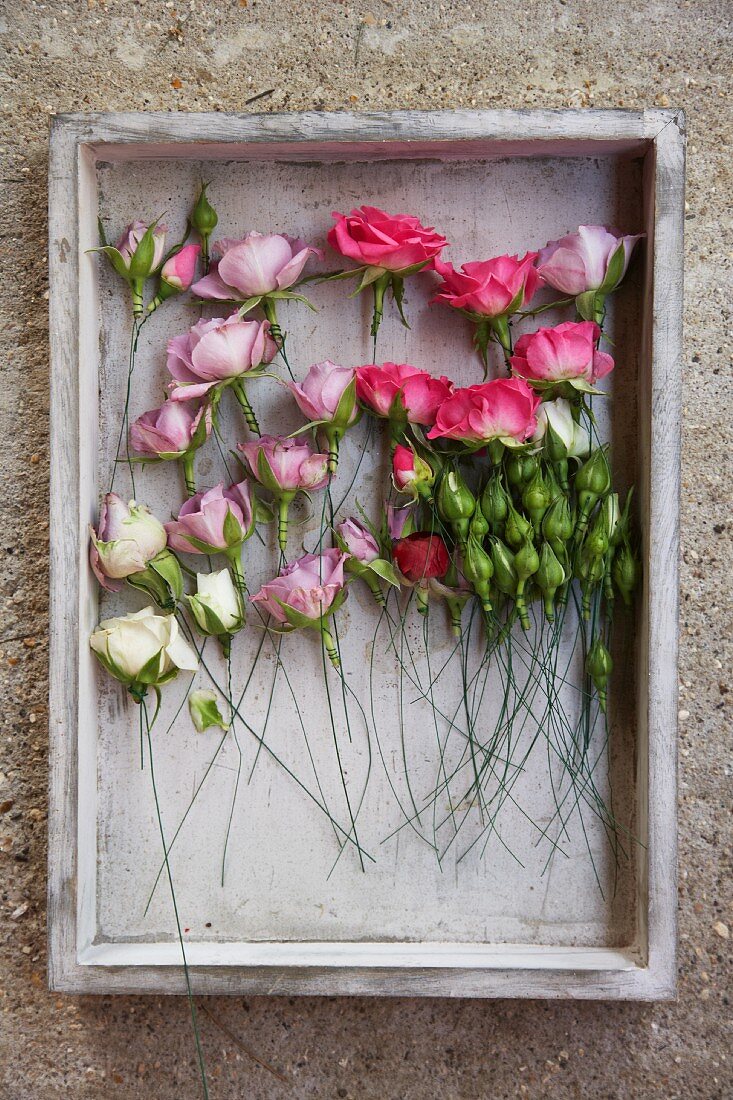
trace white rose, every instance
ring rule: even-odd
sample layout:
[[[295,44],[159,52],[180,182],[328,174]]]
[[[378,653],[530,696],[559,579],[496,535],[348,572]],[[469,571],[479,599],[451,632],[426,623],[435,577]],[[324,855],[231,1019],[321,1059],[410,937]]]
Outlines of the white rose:
[[[153,686],[173,678],[179,669],[193,671],[199,666],[196,654],[179,632],[179,627],[174,615],[159,615],[149,606],[138,612],[102,621],[90,637],[90,645],[108,671],[122,683],[128,685],[140,682],[139,678],[145,668],[144,682]]]
[[[532,441],[538,444],[543,439],[549,425],[567,448],[567,458],[581,458],[590,451],[590,440],[588,430],[573,419],[570,402],[563,398],[559,398],[553,401],[543,402],[537,411],[537,428]]]
[[[156,556],[167,546],[167,535],[164,527],[145,505],[139,504],[132,500],[127,504],[113,492],[106,496],[100,517],[99,531],[89,528],[93,545],[92,564],[98,574],[114,579],[123,579],[144,569],[149,561]]]
[[[188,598],[191,611],[199,627],[204,633],[217,635],[232,633],[240,629],[242,622],[242,610],[239,598],[233,583],[229,570],[225,568],[219,571],[201,574],[197,574],[197,594]]]

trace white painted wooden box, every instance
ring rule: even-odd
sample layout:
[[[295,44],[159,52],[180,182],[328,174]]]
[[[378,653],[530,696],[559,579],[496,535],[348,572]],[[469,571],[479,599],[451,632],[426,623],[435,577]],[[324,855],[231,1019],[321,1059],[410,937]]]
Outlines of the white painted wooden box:
[[[658,999],[674,996],[676,915],[676,676],[680,375],[684,140],[679,113],[653,110],[266,115],[95,114],[58,117],[51,135],[50,202],[52,461],[49,933],[50,987],[74,992],[183,992],[179,953],[166,890],[159,889],[147,916],[142,911],[160,861],[151,798],[137,755],[134,709],[94,664],[87,639],[99,616],[99,593],[87,565],[87,523],[94,518],[109,465],[113,420],[119,408],[130,319],[121,283],[87,250],[97,244],[98,213],[114,236],[130,218],[162,215],[178,232],[200,179],[211,180],[223,236],[274,229],[323,242],[332,211],[365,202],[417,214],[449,236],[454,261],[534,248],[584,222],[614,223],[647,235],[643,252],[614,303],[616,368],[607,428],[619,480],[637,484],[643,528],[643,582],[632,654],[616,690],[619,719],[610,766],[639,841],[616,887],[600,893],[581,851],[543,876],[532,844],[517,829],[525,870],[499,850],[480,862],[442,869],[400,839],[364,874],[344,857],[330,879],[333,835],[286,778],[262,762],[236,811],[224,889],[219,885],[217,858],[232,782],[232,757],[225,756],[172,855],[195,990],[207,993],[347,994]],[[380,359],[411,361],[464,383],[480,378],[460,319],[426,307],[429,288],[414,279],[408,287],[411,332],[387,315],[380,338]],[[318,319],[301,307],[287,311],[286,324],[303,367],[327,356],[352,364],[369,360],[367,304],[347,301],[343,283],[313,289]],[[175,825],[214,747],[183,724],[159,747],[163,810]],[[195,319],[188,304],[176,300],[154,315],[142,340],[132,416],[158,403],[164,379],[164,341]],[[141,497],[166,516],[180,501],[175,470],[148,468]],[[368,634],[359,625],[368,605],[354,594],[344,630],[357,688]],[[313,686],[307,650],[289,650],[306,717],[316,722],[325,700]],[[388,793],[378,779],[371,818],[389,832]],[[272,725],[287,723],[280,690]],[[344,453],[346,467],[362,444],[356,434]],[[172,710],[180,697],[173,687],[165,705]],[[204,460],[199,474],[219,479]],[[541,776],[531,776],[541,800]]]

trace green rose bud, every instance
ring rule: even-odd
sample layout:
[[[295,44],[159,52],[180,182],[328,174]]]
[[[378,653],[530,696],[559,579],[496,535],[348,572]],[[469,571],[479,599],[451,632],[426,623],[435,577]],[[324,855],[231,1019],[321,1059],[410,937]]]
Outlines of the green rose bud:
[[[639,563],[628,542],[624,542],[617,550],[613,560],[612,571],[613,582],[616,588],[621,594],[626,606],[630,606],[632,601],[632,595],[637,585],[640,571]]]
[[[481,495],[481,510],[490,527],[492,533],[497,534],[507,518],[509,504],[506,493],[502,485],[501,480],[498,474],[494,474],[487,483]]]
[[[501,592],[512,597],[516,594],[516,590],[518,578],[514,565],[514,556],[507,546],[497,537],[492,537],[491,542],[491,558],[494,569],[494,583]]]
[[[464,575],[472,584],[485,612],[490,612],[492,608],[490,597],[490,582],[494,574],[494,566],[491,558],[480,543],[470,536],[467,543],[464,555],[463,564]]]
[[[534,476],[526,485],[522,494],[522,502],[535,528],[539,529],[542,519],[552,500],[552,494],[543,476],[541,468],[538,466]]]
[[[613,665],[611,655],[601,639],[597,636],[586,658],[586,672],[591,679],[598,694],[601,711],[605,714],[607,706],[607,688]]]
[[[581,466],[576,475],[574,482],[579,504],[578,529],[579,535],[585,532],[592,510],[599,499],[607,494],[611,486],[610,472],[605,447],[594,450],[588,460]]]
[[[540,548],[538,568],[534,578],[538,587],[543,594],[545,615],[551,623],[554,619],[554,602],[557,589],[565,582],[566,576],[563,566],[549,543],[545,541]]]
[[[510,546],[515,549],[522,545],[529,535],[532,526],[529,520],[516,510],[513,505],[509,502],[508,511],[508,516],[505,525],[505,537]]]
[[[438,489],[437,498],[438,511],[442,519],[451,526],[460,545],[465,545],[469,530],[469,522],[476,507],[476,500],[457,467],[447,471],[441,479]]]

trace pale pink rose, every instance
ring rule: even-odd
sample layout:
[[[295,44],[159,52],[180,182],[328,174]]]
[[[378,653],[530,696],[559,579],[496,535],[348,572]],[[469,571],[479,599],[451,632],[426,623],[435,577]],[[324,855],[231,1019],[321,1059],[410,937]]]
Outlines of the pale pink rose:
[[[251,597],[251,602],[258,604],[280,623],[288,622],[283,604],[312,621],[316,622],[326,615],[344,588],[344,563],[349,555],[336,548],[323,550],[320,555],[308,554],[285,567],[279,576],[263,586],[259,592]]]
[[[112,591],[119,591],[121,580],[145,569],[149,561],[157,556],[166,547],[166,532],[163,525],[152,515],[147,507],[131,500],[127,505],[116,493],[108,493],[104,498],[96,531],[90,527],[90,564],[102,587]]]
[[[439,408],[434,426],[427,437],[453,439],[471,444],[486,443],[494,439],[500,439],[510,444],[523,442],[532,436],[537,426],[535,413],[541,399],[524,379],[513,377],[499,379],[457,390]]]
[[[591,290],[602,289],[605,294],[615,289],[626,271],[634,248],[643,235],[624,235],[597,225],[583,225],[574,233],[569,234],[556,241],[549,242],[539,253],[536,266],[538,272],[546,284],[568,295],[577,296]],[[610,260],[621,244],[623,244],[623,262],[618,277],[612,286],[604,286]]]
[[[144,413],[130,426],[130,438],[131,444],[136,453],[152,457],[159,457],[163,455],[169,457],[180,456],[187,452],[194,441],[194,437],[201,427],[201,435],[208,438],[211,430],[211,416],[210,409],[199,402],[187,402],[166,400],[161,407]]]
[[[391,272],[399,273],[418,265],[430,267],[448,241],[431,227],[424,227],[417,218],[403,214],[389,215],[378,208],[364,205],[358,209],[353,209],[349,215],[333,212],[336,225],[328,232],[328,242],[338,252],[362,265],[375,266]]]
[[[309,443],[285,437],[262,436],[243,444],[238,444],[238,448],[244,455],[254,477],[273,493],[293,493],[299,490],[316,490],[325,486],[328,480],[328,454],[314,453]]]
[[[251,233],[241,240],[226,239],[216,242],[212,252],[220,257],[212,266],[210,273],[193,285],[192,292],[203,298],[242,301],[289,288],[297,282],[310,256],[323,257],[322,251],[303,242],[283,235]]]
[[[167,368],[177,384],[171,385],[171,400],[182,401],[201,396],[218,384],[247,374],[270,362],[277,352],[277,347],[270,334],[269,321],[240,321],[234,313],[225,320],[218,318],[198,321],[186,334],[172,338],[167,345]]]
[[[391,504],[386,505],[387,528],[390,538],[394,540],[402,539],[403,535],[409,534],[413,525],[414,505],[415,501],[403,507],[398,508]]]
[[[138,245],[148,229],[147,225],[137,219],[127,227],[117,243],[116,247],[128,268]],[[166,236],[168,231],[166,226],[158,224],[153,231],[154,245],[153,260],[150,267],[152,273],[162,262],[165,251]]]
[[[367,527],[351,516],[336,526],[336,531],[350,555],[357,561],[366,565],[380,557],[380,551],[378,543]]]
[[[288,386],[299,408],[310,421],[318,421],[333,422],[341,399],[355,377],[355,369],[341,367],[329,360],[312,365],[302,383],[290,382]],[[355,393],[350,408],[345,410],[343,428],[354,423],[359,416]]]
[[[534,262],[539,254],[529,251],[524,257],[504,255],[484,261],[470,262],[463,265],[460,272],[455,271],[452,264],[436,260],[435,269],[443,278],[443,282],[433,300],[470,313],[491,319],[506,315],[511,311],[522,309],[531,299],[541,284]]]
[[[176,550],[196,554],[223,551],[239,545],[251,534],[254,520],[251,487],[247,481],[225,488],[223,482],[205,492],[196,494],[183,504],[176,520],[165,524],[169,546]],[[232,524],[234,520],[233,532],[224,529]],[[190,538],[196,539],[201,545],[197,546]]]
[[[427,372],[406,364],[397,364],[388,362],[381,365],[365,365],[356,368],[357,384],[357,396],[377,416],[407,421],[415,424],[432,425],[438,407],[452,392],[453,383],[447,377],[434,378]]]
[[[513,372],[523,377],[540,381],[556,382],[580,379],[592,384],[609,373],[614,367],[614,360],[610,355],[596,350],[601,331],[595,322],[585,321],[580,322],[566,322],[553,327],[543,328],[532,334],[525,334],[517,340],[510,362]]]
[[[201,249],[199,244],[187,244],[166,261],[161,270],[160,276],[162,281],[180,292],[188,290],[194,279],[198,255]]]

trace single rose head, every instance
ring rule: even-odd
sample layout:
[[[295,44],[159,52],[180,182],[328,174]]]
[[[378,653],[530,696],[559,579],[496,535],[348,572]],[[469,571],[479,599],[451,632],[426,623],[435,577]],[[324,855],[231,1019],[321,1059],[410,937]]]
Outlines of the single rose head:
[[[435,480],[435,474],[430,464],[418,455],[413,448],[398,444],[393,451],[392,460],[392,472],[394,487],[400,492],[405,493],[416,499],[420,496],[430,496],[431,490]]]
[[[199,445],[209,436],[212,426],[210,409],[199,402],[187,402],[166,400],[161,407],[145,413],[130,426],[130,440],[133,450],[138,454],[153,458],[179,458],[193,447]]]
[[[293,438],[269,436],[263,436],[238,446],[238,450],[243,453],[253,475],[265,487],[278,496],[284,493],[293,494],[299,490],[316,490],[325,486],[328,480],[327,462],[328,456],[322,453],[315,453],[307,442]]]
[[[308,420],[331,423],[338,420],[341,427],[346,428],[355,422],[359,415],[354,387],[355,369],[341,367],[329,360],[312,365],[302,383],[290,382],[288,386],[298,406]]]
[[[173,338],[168,342],[167,368],[175,381],[171,388],[171,400],[183,401],[202,396],[218,384],[231,381],[256,371],[272,360],[277,352],[276,344],[270,335],[269,321],[242,321],[234,314],[225,320],[218,318],[198,321],[186,334]]]
[[[428,426],[433,424],[438,407],[448,398],[453,388],[452,382],[446,377],[435,378],[425,371],[410,365],[387,362],[380,365],[366,365],[356,368],[357,395],[364,405],[376,416],[402,423],[406,422]]]
[[[109,493],[104,498],[97,531],[90,527],[90,563],[99,583],[108,590],[117,591],[121,586],[119,581],[144,570],[149,562],[165,549],[167,539],[165,529],[147,507],[132,500],[127,505],[116,493]]]
[[[600,327],[593,321],[577,322],[565,322],[554,327],[542,328],[537,332],[521,336],[517,341],[510,362],[514,373],[528,379],[545,382],[583,382],[592,386],[614,368],[614,360],[610,355],[596,350],[601,333]]]
[[[332,215],[336,223],[328,233],[328,242],[337,251],[361,265],[382,268],[386,272],[405,273],[410,269],[430,266],[448,242],[431,227],[424,227],[417,218],[402,214],[390,215],[378,208],[365,205],[346,215],[335,212]]]
[[[176,550],[196,554],[204,554],[229,551],[241,545],[251,534],[254,528],[254,513],[249,482],[243,482],[225,489],[223,483],[205,492],[194,495],[183,504],[175,520],[165,524],[169,546]]]
[[[117,243],[116,248],[128,270],[132,270],[137,277],[146,277],[157,269],[162,262],[165,252],[165,243],[168,230],[166,226],[159,224],[152,229],[152,248],[149,257],[142,258],[138,255],[138,263],[142,262],[142,266],[145,270],[135,271],[133,261],[139,246],[148,231],[148,226],[141,221],[136,220],[127,227]]]
[[[551,455],[559,459],[584,457],[590,450],[590,440],[588,430],[574,419],[570,403],[562,398],[543,402],[537,410],[537,427],[531,440],[536,443],[546,441],[547,433],[550,433],[549,447]]]
[[[443,282],[433,300],[488,320],[505,317],[523,308],[530,301],[542,282],[534,265],[538,253],[527,252],[524,257],[503,255],[484,261],[470,262],[463,265],[460,271],[456,271],[452,264],[436,260],[435,269],[443,278]]]
[[[403,507],[398,508],[388,502],[385,507],[387,533],[392,541],[396,541],[410,534],[414,526],[414,501]]]
[[[285,235],[250,232],[244,239],[224,239],[215,243],[212,250],[218,258],[212,266],[211,272],[192,286],[192,292],[203,298],[237,301],[244,301],[287,289],[297,283],[309,258],[315,256],[322,258],[321,250]]]
[[[450,567],[450,556],[443,540],[438,534],[427,532],[416,532],[399,540],[393,548],[394,561],[409,584],[420,584],[432,578],[444,576]]]
[[[188,290],[193,282],[195,275],[197,259],[201,249],[199,244],[187,244],[165,262],[160,273],[161,282],[165,284],[175,292],[182,292]]]
[[[269,613],[279,623],[294,625],[305,625],[304,619],[315,625],[334,611],[345,595],[344,564],[349,555],[336,548],[325,550],[320,554],[307,554],[296,561],[285,566],[279,576],[263,586],[258,593],[251,597],[251,601]]]
[[[497,438],[509,447],[524,443],[536,430],[536,411],[541,399],[523,378],[497,378],[489,382],[456,390],[438,409],[435,424],[428,434],[429,439],[440,438],[457,440],[473,446],[485,444]]]
[[[539,274],[546,284],[563,293],[576,297],[589,291],[599,291],[606,295],[617,287],[626,272],[634,247],[643,235],[624,235],[597,225],[582,225],[576,231],[548,244],[539,252],[536,266]]]
[[[242,607],[229,570],[225,568],[217,571],[196,574],[197,594],[187,597],[189,607],[199,629],[203,634],[218,637],[237,632],[243,624]]]
[[[380,558],[380,549],[376,539],[365,525],[354,518],[350,517],[338,524],[335,529],[340,540],[348,554],[359,563],[367,564]]]
[[[102,621],[90,637],[90,646],[108,672],[121,682],[142,695],[147,685],[158,686],[174,678],[179,670],[195,672],[199,664],[196,655],[181,634],[174,614],[159,615],[149,606],[138,612]]]

